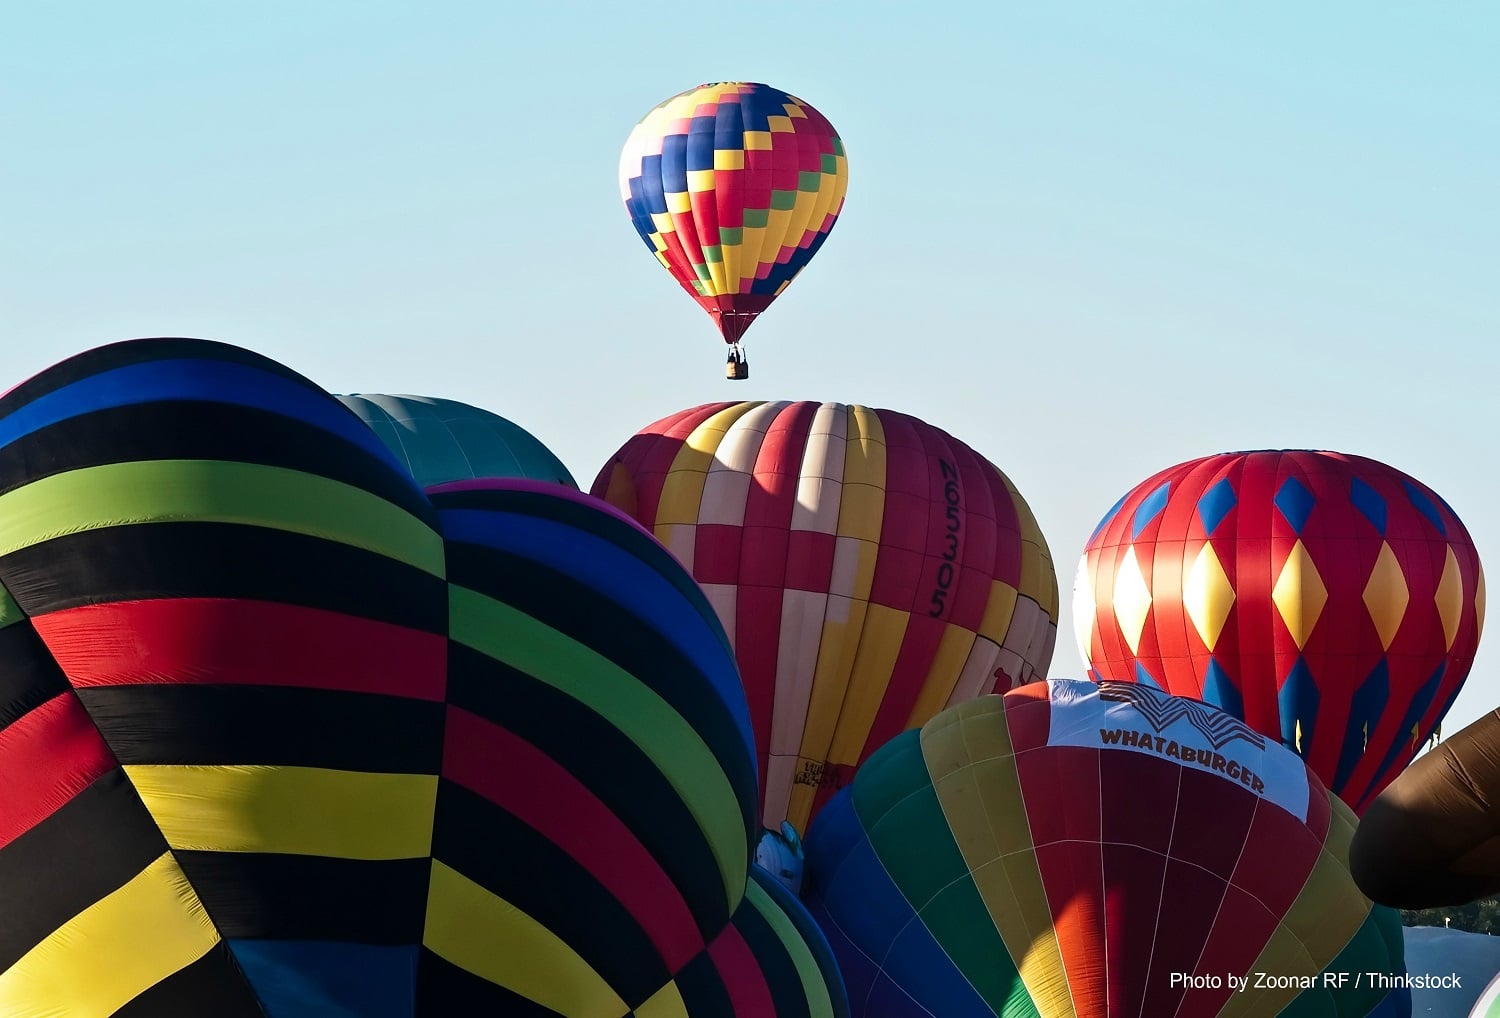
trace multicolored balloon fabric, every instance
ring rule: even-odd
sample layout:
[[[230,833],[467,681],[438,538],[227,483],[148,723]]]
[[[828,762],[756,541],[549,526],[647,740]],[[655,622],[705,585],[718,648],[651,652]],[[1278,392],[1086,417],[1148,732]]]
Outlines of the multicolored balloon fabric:
[[[746,896],[732,923],[746,944],[751,946],[772,991],[770,999],[733,1001],[734,1010],[693,1012],[707,1016],[716,1013],[738,1016],[762,1014],[788,1015],[803,1014],[810,1018],[850,1018],[849,1002],[830,944],[802,902],[771,873],[752,864]],[[797,1003],[805,998],[808,1009],[800,1010]]]
[[[723,82],[701,85],[672,97],[652,109],[632,130],[622,152],[619,177],[623,200],[635,228],[653,255],[713,319],[726,342],[736,343],[754,320],[791,282],[823,245],[842,209],[849,175],[843,144],[829,122],[807,102],[761,83]]]
[[[891,741],[862,766],[853,783],[821,813],[807,837],[807,899],[839,958],[855,1018],[983,1018],[1283,1016],[1409,1016],[1400,916],[1363,898],[1348,874],[1347,851],[1357,820],[1295,754],[1211,706],[1137,684],[1050,680],[958,705]]]
[[[688,575],[646,532],[606,504],[548,481],[467,481],[423,492],[377,436],[323,389],[278,364],[239,348],[195,340],[143,340],[100,348],[64,362],[0,397],[0,901],[0,1013],[9,1018],[414,1018],[438,1015],[834,1017],[837,975],[785,907],[769,907],[749,877],[756,790],[748,712],[722,626]]]
[[[1375,798],[1365,812],[1351,848],[1351,869],[1362,890],[1373,899],[1398,908],[1420,909],[1461,904],[1500,893],[1500,711],[1492,711],[1420,757]]]
[[[338,400],[357,414],[380,438],[423,488],[462,479],[514,477],[556,482],[577,489],[577,485],[564,464],[531,433],[497,414],[453,400],[407,395],[353,394],[336,396]]]
[[[834,403],[744,402],[700,405],[649,425],[624,445],[601,470],[591,490],[640,520],[683,562],[706,592],[730,634],[750,705],[763,793],[761,824],[773,832],[787,819],[799,830],[880,744],[954,703],[1044,676],[1055,642],[1058,592],[1050,554],[1030,509],[1002,472],[961,441],[930,425],[897,412]]]
[[[1363,457],[1327,452],[1292,450],[1230,453],[1204,457],[1163,470],[1130,490],[1104,517],[1086,547],[1075,584],[1075,630],[1092,678],[1141,682],[1212,703],[1298,751],[1321,779],[1359,813],[1410,762],[1447,712],[1472,666],[1483,619],[1485,583],[1473,541],[1454,511],[1432,490],[1394,467]]]

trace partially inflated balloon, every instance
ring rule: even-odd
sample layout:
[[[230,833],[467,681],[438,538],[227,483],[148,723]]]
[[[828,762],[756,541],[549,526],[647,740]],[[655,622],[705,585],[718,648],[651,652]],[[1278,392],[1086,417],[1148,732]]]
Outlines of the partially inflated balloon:
[[[833,403],[749,402],[700,405],[648,426],[623,446],[599,473],[592,490],[639,519],[687,566],[713,603],[732,638],[751,710],[763,785],[762,824],[773,831],[788,818],[799,830],[863,759],[901,730],[919,725],[948,705],[1044,676],[1056,633],[1057,589],[1050,553],[1028,506],[1002,472],[965,444],[937,428],[901,413]]]
[[[710,314],[726,342],[737,342],[755,318],[781,293],[824,243],[841,210],[849,177],[843,144],[828,121],[808,103],[764,84],[726,82],[701,85],[664,101],[647,114],[629,135],[620,159],[620,186],[628,213],[641,238],[678,283]]]
[[[638,526],[604,504],[550,482],[469,482],[423,494],[376,436],[315,384],[251,352],[200,341],[155,339],[101,348],[63,363],[0,398],[0,895],[0,1012],[8,1018],[298,1018],[540,1014],[611,1018],[656,1012],[690,1016],[827,1015],[810,1001],[834,999],[815,945],[788,935],[755,939],[743,933],[756,787],[748,714],[722,626],[689,575]]]
[[[1411,909],[1456,905],[1500,893],[1500,711],[1492,711],[1420,757],[1376,798],[1365,811],[1351,850],[1351,867],[1361,887],[1371,898],[1392,906]]]
[[[555,482],[574,488],[578,487],[568,470],[550,450],[526,430],[499,415],[457,401],[410,395],[353,394],[336,397],[370,427],[423,488],[447,482],[475,478],[522,478]]]
[[[1484,581],[1473,542],[1458,517],[1434,492],[1399,470],[1363,457],[1315,451],[1260,451],[1209,456],[1163,470],[1130,490],[1104,517],[1085,549],[1075,586],[1075,629],[1093,677],[1146,683],[1213,703],[1300,752],[1320,778],[1358,812],[1411,760],[1452,704],[1472,664],[1483,618]]]
[[[1022,1016],[1301,1016],[1410,1015],[1410,992],[1394,986],[1404,971],[1400,917],[1365,900],[1349,876],[1346,853],[1357,819],[1292,753],[1210,706],[1133,684],[1051,680],[956,706],[887,744],[862,766],[853,784],[822,812],[808,835],[808,903],[840,959],[855,1016],[874,1018],[1018,1018]]]

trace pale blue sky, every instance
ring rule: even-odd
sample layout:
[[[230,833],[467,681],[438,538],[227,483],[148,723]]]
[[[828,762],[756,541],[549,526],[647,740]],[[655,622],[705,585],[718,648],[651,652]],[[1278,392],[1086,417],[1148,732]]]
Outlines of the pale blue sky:
[[[1261,2],[1252,4],[768,3],[82,3],[12,4],[0,38],[0,389],[88,346],[141,335],[195,335],[241,344],[283,361],[333,391],[408,392],[465,400],[508,416],[548,443],[586,486],[609,453],[646,422],[712,399],[787,398],[857,402],[907,411],[948,429],[999,463],[1033,505],[1056,559],[1065,602],[1053,675],[1081,675],[1068,608],[1075,561],[1096,520],[1128,487],[1166,465],[1221,449],[1296,446],[1340,449],[1388,461],[1435,487],[1466,521],[1493,573],[1500,565],[1500,483],[1493,460],[1500,301],[1500,6],[1490,3]],[[747,335],[754,376],[745,384],[722,379],[722,346],[708,320],[646,252],[621,207],[615,173],[620,148],[634,121],[666,96],[708,80],[762,80],[815,104],[838,128],[850,155],[846,212],[816,260]],[[1500,637],[1489,636],[1446,732],[1500,704]]]

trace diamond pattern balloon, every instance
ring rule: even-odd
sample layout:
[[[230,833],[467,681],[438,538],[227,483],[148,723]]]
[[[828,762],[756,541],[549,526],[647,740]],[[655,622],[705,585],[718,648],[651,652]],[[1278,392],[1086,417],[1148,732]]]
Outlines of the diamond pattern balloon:
[[[1170,692],[1206,699],[1298,750],[1321,779],[1358,811],[1407,765],[1447,711],[1472,665],[1483,619],[1483,576],[1474,544],[1458,517],[1437,494],[1393,467],[1359,456],[1296,450],[1226,453],[1181,463],[1142,481],[1107,513],[1084,550],[1075,590],[1076,630],[1093,678],[1150,683]]]

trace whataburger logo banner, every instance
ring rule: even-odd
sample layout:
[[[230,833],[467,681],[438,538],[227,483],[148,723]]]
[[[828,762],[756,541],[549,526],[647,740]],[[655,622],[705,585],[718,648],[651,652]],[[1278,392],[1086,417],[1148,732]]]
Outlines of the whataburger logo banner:
[[[1198,701],[1176,697],[1140,684],[1113,682],[1096,683],[1066,679],[1048,680],[1052,707],[1048,744],[1140,753],[1167,759],[1215,775],[1279,806],[1305,822],[1310,791],[1305,764],[1295,753],[1264,737],[1233,717]]]

